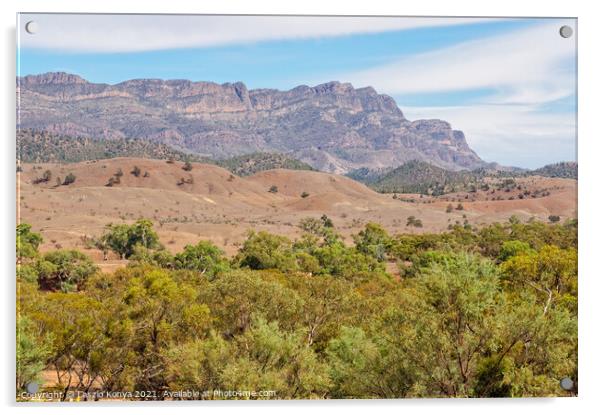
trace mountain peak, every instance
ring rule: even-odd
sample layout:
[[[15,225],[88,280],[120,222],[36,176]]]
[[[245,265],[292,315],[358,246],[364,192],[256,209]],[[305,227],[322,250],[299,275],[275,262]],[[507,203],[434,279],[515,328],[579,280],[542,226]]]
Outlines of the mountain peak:
[[[327,93],[344,94],[354,90],[354,89],[351,83],[342,83],[338,81],[332,81],[317,85],[312,88],[316,93]]]
[[[86,84],[89,82],[84,79],[78,75],[68,73],[64,72],[47,72],[47,73],[36,75],[28,75],[24,77],[17,78],[21,80],[21,84],[32,85],[39,85],[58,84],[62,85],[77,84]]]

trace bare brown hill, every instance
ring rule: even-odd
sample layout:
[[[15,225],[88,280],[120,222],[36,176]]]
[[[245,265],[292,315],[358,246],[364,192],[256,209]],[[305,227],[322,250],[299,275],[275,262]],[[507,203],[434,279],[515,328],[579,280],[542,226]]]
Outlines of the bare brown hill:
[[[576,215],[576,180],[532,177],[523,179],[530,189],[546,188],[545,196],[531,199],[499,200],[486,200],[487,194],[470,194],[474,201],[461,194],[438,198],[383,194],[377,193],[362,184],[340,175],[312,171],[278,170],[264,171],[248,177],[237,177],[219,166],[193,163],[190,171],[184,170],[184,163],[132,158],[117,158],[71,164],[23,164],[19,179],[19,217],[44,235],[45,242],[42,248],[71,247],[86,248],[86,237],[99,236],[108,223],[131,222],[139,218],[149,218],[154,222],[163,244],[172,251],[180,250],[185,245],[203,239],[210,239],[231,254],[236,251],[250,229],[263,230],[294,237],[300,234],[298,223],[302,217],[328,215],[347,239],[370,221],[381,223],[392,233],[408,232],[443,231],[451,224],[467,221],[474,225],[506,220],[513,214],[524,220],[534,217],[544,221],[552,214],[565,219]],[[462,201],[464,209],[445,212],[451,198]],[[406,222],[410,215],[422,220],[423,228],[408,227]],[[57,185],[56,178],[63,180],[71,172],[76,180],[70,185]],[[51,172],[49,180],[36,183],[47,170]],[[111,178],[119,177],[118,183],[106,186]],[[100,253],[89,249],[90,254],[100,260]]]

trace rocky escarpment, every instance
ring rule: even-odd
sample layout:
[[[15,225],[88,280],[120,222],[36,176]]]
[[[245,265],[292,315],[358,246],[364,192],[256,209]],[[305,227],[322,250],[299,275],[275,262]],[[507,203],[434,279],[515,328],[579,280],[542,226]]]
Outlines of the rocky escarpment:
[[[241,82],[221,84],[180,80],[136,79],[113,85],[91,83],[76,75],[61,73],[48,73],[17,78],[17,92],[20,104],[18,114],[19,126],[73,136],[91,137],[99,139],[134,138],[161,142],[180,149],[213,158],[224,158],[256,152],[273,152],[286,153],[320,170],[343,173],[362,167],[381,168],[397,166],[408,160],[423,160],[442,167],[455,170],[480,167],[486,164],[468,147],[463,133],[452,129],[448,122],[437,120],[408,121],[392,98],[378,93],[372,87],[354,88],[350,83],[330,82],[313,87],[299,86],[288,91],[269,89],[249,89]]]

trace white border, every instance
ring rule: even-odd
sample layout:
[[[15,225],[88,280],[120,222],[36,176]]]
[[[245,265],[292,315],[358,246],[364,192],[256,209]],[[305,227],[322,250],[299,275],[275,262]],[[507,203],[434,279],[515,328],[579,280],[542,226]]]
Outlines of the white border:
[[[0,379],[1,401],[7,412],[46,413],[82,412],[83,405],[46,405],[42,408],[27,406],[16,407],[14,403],[14,296],[15,152],[15,30],[16,12],[214,13],[233,14],[431,15],[460,16],[546,16],[579,18],[579,218],[580,226],[579,269],[580,295],[579,335],[580,349],[579,397],[558,399],[470,400],[425,400],[312,402],[308,401],[202,403],[180,405],[178,408],[147,404],[106,406],[90,405],[85,408],[86,412],[103,414],[109,411],[116,414],[140,410],[150,414],[164,414],[175,410],[179,412],[272,413],[303,414],[326,411],[344,411],[349,414],[357,414],[372,410],[397,414],[405,412],[460,414],[483,413],[494,414],[523,413],[565,414],[576,411],[587,413],[600,406],[601,366],[599,357],[602,352],[600,328],[602,281],[599,260],[602,213],[598,213],[602,197],[602,155],[600,151],[602,116],[600,77],[602,73],[600,54],[601,26],[600,13],[596,13],[596,2],[579,0],[528,2],[524,0],[508,0],[493,2],[470,0],[416,0],[412,2],[395,2],[383,0],[307,0],[292,2],[273,0],[241,0],[190,2],[175,0],[147,0],[138,4],[115,0],[90,1],[58,0],[48,1],[38,0],[0,1],[3,42],[1,72],[2,162],[0,166],[4,195],[2,206],[2,234],[0,250],[0,262],[3,266],[2,315],[2,373]]]

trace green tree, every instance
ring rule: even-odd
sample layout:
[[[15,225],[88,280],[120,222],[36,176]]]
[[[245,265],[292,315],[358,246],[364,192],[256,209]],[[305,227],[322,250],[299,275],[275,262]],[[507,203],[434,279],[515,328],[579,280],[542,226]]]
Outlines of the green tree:
[[[130,321],[136,334],[132,346],[135,356],[133,369],[134,386],[143,390],[151,390],[162,391],[168,384],[165,350],[173,343],[182,343],[202,338],[208,334],[210,319],[208,306],[197,301],[197,292],[192,285],[176,281],[168,271],[146,266],[123,271],[130,273],[130,278],[124,291],[123,300],[127,317]]]
[[[291,270],[295,268],[295,259],[292,248],[292,243],[288,238],[281,236],[273,235],[264,231],[260,231],[259,233],[251,232],[233,261],[241,267],[246,267],[257,270],[264,269],[270,269]]]
[[[485,227],[480,230],[477,235],[477,243],[482,254],[490,258],[495,258],[499,256],[504,242],[510,239],[510,233],[504,225],[497,223]],[[475,243],[471,241],[468,241],[468,245]]]
[[[387,254],[391,246],[392,242],[391,238],[386,231],[381,225],[374,223],[368,223],[365,228],[356,235],[353,236],[356,249],[362,253],[370,256],[381,262],[386,260]]]
[[[42,383],[40,376],[43,369],[45,368],[47,359],[50,357],[51,353],[49,336],[40,331],[28,317],[24,316],[19,316],[17,320],[16,345],[16,374],[17,390],[23,390],[29,382],[34,382]]]
[[[224,255],[224,252],[209,241],[201,241],[194,245],[186,245],[184,251],[175,255],[174,263],[174,267],[178,269],[184,269],[197,271],[209,278],[213,278],[215,275],[228,269],[229,265],[227,260]]]
[[[72,291],[80,289],[89,277],[98,271],[98,269],[91,259],[81,252],[74,250],[57,250],[46,253],[36,262],[35,266],[38,276],[38,282],[40,287],[45,290],[51,290]]]
[[[189,390],[210,391],[223,389],[222,374],[226,365],[233,359],[234,353],[232,345],[221,336],[212,331],[207,338],[199,339],[179,344],[172,344],[165,354],[166,362],[166,378],[171,390]]]
[[[282,284],[283,275],[277,271],[262,271],[236,270],[220,274],[199,293],[199,300],[208,305],[215,320],[214,328],[226,338],[230,338],[245,331],[249,328],[253,315],[261,315],[269,321],[278,320],[284,329],[293,329],[297,323],[302,301],[296,291]]]
[[[511,215],[508,221],[510,224],[515,225],[520,223],[520,221],[519,217],[515,215]]]
[[[487,355],[479,357],[473,395],[488,397],[515,396],[555,396],[567,394],[559,387],[559,379],[570,376],[577,380],[576,366],[577,322],[565,309],[551,309],[544,315],[538,307],[532,307],[536,300],[531,293],[524,291],[515,295],[507,295],[496,315],[498,324],[495,336],[498,347],[492,347]]]
[[[321,220],[324,227],[327,228],[334,228],[334,224],[332,220],[325,214],[323,214],[320,219]]]
[[[41,177],[38,177],[33,180],[33,184],[47,183],[51,180],[52,176],[52,172],[50,170],[46,170]]]
[[[303,332],[282,330],[276,321],[269,322],[260,316],[254,316],[247,331],[237,335],[229,342],[213,333],[204,341],[195,341],[171,348],[168,354],[168,372],[170,386],[177,389],[188,388],[198,390],[236,390],[251,391],[272,390],[276,392],[275,396],[237,397],[233,399],[293,399],[324,398],[330,385],[326,364],[322,363],[314,351],[303,342]],[[228,399],[215,395],[212,399]]]
[[[401,377],[404,381],[402,385],[408,396],[472,396],[480,355],[487,355],[496,344],[496,324],[495,313],[498,306],[499,295],[498,274],[494,264],[475,256],[464,254],[448,255],[450,256],[421,269],[410,296],[402,296],[400,306],[385,311],[373,329],[379,336],[379,341],[386,346],[385,352],[393,357],[389,362],[393,374],[392,381]]]
[[[130,245],[129,240],[129,235],[130,227],[126,224],[108,224],[105,233],[100,238],[100,243],[117,253],[124,259],[133,253],[133,246]]]
[[[421,228],[423,225],[422,221],[414,216],[412,215],[408,217],[406,222],[406,226],[411,226]]]
[[[502,244],[498,258],[502,262],[507,260],[519,254],[528,253],[532,251],[528,243],[520,241],[514,240],[509,240],[511,241],[506,241]]]
[[[175,263],[175,257],[168,251],[164,249],[153,250],[145,247],[139,244],[134,246],[132,255],[129,258],[130,261],[142,264],[151,265],[162,268],[168,269],[172,269],[176,268]]]
[[[131,225],[123,224],[111,224],[107,225],[105,233],[99,238],[103,243],[112,250],[120,255],[122,259],[129,258],[134,252],[135,247],[138,245],[148,249],[157,249],[161,247],[157,233],[155,232],[151,221],[146,219],[140,219]]]
[[[298,225],[303,231],[316,236],[321,236],[323,233],[323,223],[319,220],[311,217],[307,217],[300,220],[299,225]]]
[[[324,349],[330,339],[337,335],[342,325],[355,323],[354,306],[360,299],[349,283],[339,278],[333,278],[328,275],[317,275],[315,276],[300,276],[290,283],[302,300],[302,310],[299,321],[305,329],[306,334],[305,341],[320,350]]]
[[[409,261],[413,256],[425,251],[435,249],[441,245],[444,241],[442,235],[428,234],[414,235],[402,234],[397,236],[392,240],[392,244],[390,249],[391,255],[400,260],[405,261]]]
[[[76,177],[73,173],[69,173],[64,179],[63,181],[63,185],[69,185],[75,182],[76,178]]]
[[[38,303],[31,305],[34,309],[29,313],[32,319],[51,340],[50,355],[48,359],[48,367],[55,370],[58,385],[62,392],[62,400],[66,399],[68,391],[72,389],[83,391],[88,391],[94,382],[99,379],[102,364],[112,357],[106,355],[105,347],[108,318],[107,310],[100,302],[82,294],[54,292],[46,295]]]
[[[160,247],[159,240],[157,233],[154,231],[152,222],[147,219],[140,219],[130,226],[129,237],[129,242],[132,247],[138,244],[142,246],[151,249],[155,249]]]
[[[227,390],[273,390],[279,393],[275,398],[282,397],[294,399],[323,398],[328,391],[330,384],[326,365],[320,361],[314,351],[303,341],[304,333],[300,331],[286,332],[280,329],[276,321],[269,322],[259,316],[252,319],[250,329],[235,339],[236,351],[236,358],[225,366],[221,375],[223,388]]]
[[[505,280],[510,284],[518,288],[525,288],[533,290],[537,295],[543,305],[543,314],[547,313],[550,308],[559,302],[576,311],[577,285],[577,253],[575,249],[564,249],[551,245],[546,245],[540,251],[527,250],[511,257],[502,264],[502,270]]]
[[[370,398],[378,395],[378,385],[383,380],[375,377],[374,368],[379,355],[379,351],[376,345],[369,339],[361,328],[351,327],[342,327],[340,336],[331,340],[326,351],[330,374],[333,384],[331,392],[334,398]]]
[[[434,361],[433,373],[428,381],[435,383],[447,396],[465,396],[470,395],[471,382],[474,378],[476,367],[475,357],[486,352],[487,348],[491,346],[491,335],[494,330],[495,320],[492,316],[492,311],[495,310],[498,291],[498,272],[492,263],[482,260],[477,257],[460,254],[422,270],[419,280],[420,294],[434,313],[436,332],[431,334],[436,336],[435,342],[425,346],[433,346],[443,352],[438,356],[447,356],[450,362],[444,358]]]
[[[16,256],[18,261],[21,261],[26,258],[30,259],[36,257],[38,254],[38,247],[43,241],[42,236],[38,233],[31,231],[31,225],[26,223],[20,223],[16,228]]]
[[[310,253],[320,262],[320,274],[325,275],[329,275],[343,278],[347,280],[357,282],[375,278],[380,278],[386,276],[384,269],[384,263],[371,256],[358,251],[357,249],[347,247],[339,240],[332,243],[325,243],[315,249]]]

